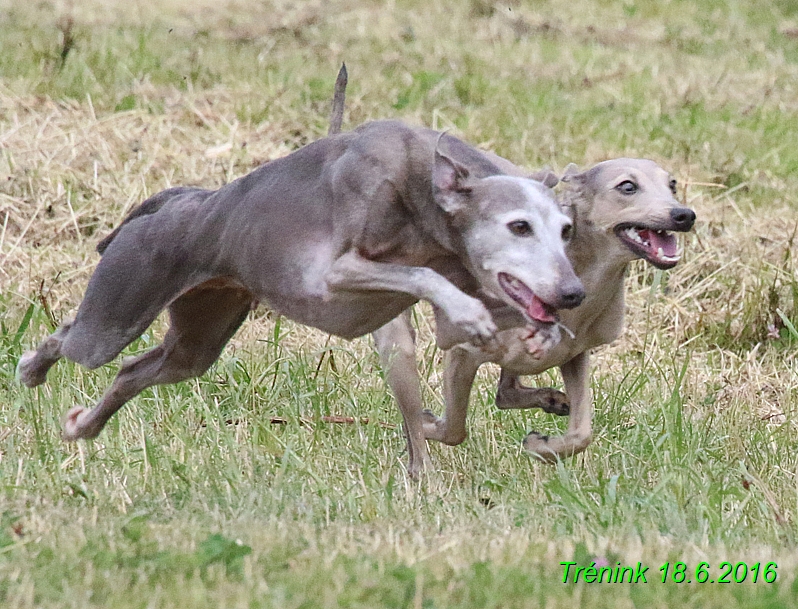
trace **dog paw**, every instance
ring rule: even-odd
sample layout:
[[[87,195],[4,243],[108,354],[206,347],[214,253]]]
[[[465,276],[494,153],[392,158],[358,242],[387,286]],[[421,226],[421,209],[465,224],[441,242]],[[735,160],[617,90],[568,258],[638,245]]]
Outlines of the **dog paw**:
[[[560,416],[568,416],[570,413],[570,405],[566,394],[560,391],[549,388],[541,389],[541,393],[548,394],[541,396],[541,408],[544,412]]]
[[[526,328],[527,334],[523,339],[527,353],[534,359],[543,359],[561,340],[561,333],[559,327],[554,324],[548,324],[544,326],[531,325]]]
[[[467,297],[458,303],[456,307],[451,307],[447,314],[451,322],[467,334],[469,342],[479,347],[486,347],[490,349],[497,333],[498,329],[489,311],[482,302],[474,298]]]
[[[442,418],[437,416],[430,409],[424,409],[422,412],[422,423],[425,439],[430,440],[434,440],[439,442],[443,441],[444,422]]]
[[[428,425],[437,426],[443,423],[443,419],[435,414],[432,410],[428,409],[424,409],[422,412],[422,419],[424,426]]]
[[[515,378],[512,383],[507,386],[500,386],[496,394],[495,400],[496,406],[500,409],[524,409],[539,408],[545,412],[559,416],[568,416],[570,412],[570,405],[567,394],[549,387],[525,387]]]
[[[19,359],[16,369],[16,377],[19,382],[30,388],[40,385],[46,381],[47,370],[42,371],[40,367],[36,366],[36,360],[37,351],[27,351]]]
[[[414,481],[419,481],[423,479],[428,478],[430,474],[434,472],[433,466],[429,456],[422,459],[416,458],[411,458],[408,463],[407,470],[408,476]]]
[[[555,463],[558,459],[557,453],[549,443],[550,437],[535,431],[530,431],[523,441],[523,447],[528,452],[536,459],[545,463]]]
[[[467,438],[467,433],[464,429],[459,432],[453,432],[447,428],[445,419],[437,416],[430,409],[425,409],[422,413],[422,421],[425,439],[440,442],[447,445],[454,446],[461,444]]]
[[[67,412],[64,418],[63,423],[62,440],[69,442],[73,442],[82,439],[90,439],[95,437],[100,433],[86,428],[86,417],[91,410],[83,406],[75,406]]]
[[[566,435],[550,437],[531,430],[523,442],[524,449],[537,459],[547,463],[554,463],[558,460],[573,456],[584,451],[592,441],[592,432],[567,432]]]

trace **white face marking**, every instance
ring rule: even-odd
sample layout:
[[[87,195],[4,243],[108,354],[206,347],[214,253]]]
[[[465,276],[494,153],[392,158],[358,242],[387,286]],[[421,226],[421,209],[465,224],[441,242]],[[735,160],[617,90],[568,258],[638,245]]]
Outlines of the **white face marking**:
[[[540,227],[542,219],[539,214],[535,214],[526,209],[518,209],[516,210],[508,211],[495,216],[496,222],[503,225],[506,225],[514,221],[524,220],[530,223],[534,230],[535,226]]]
[[[483,289],[502,299],[508,299],[504,289],[498,283],[498,273],[512,277],[506,284],[518,290],[522,284],[545,301],[551,302],[556,299],[557,287],[564,278],[560,276],[569,265],[565,253],[564,227],[571,225],[571,221],[562,211],[559,205],[548,192],[529,179],[505,176],[495,176],[489,179],[511,182],[515,188],[520,187],[523,194],[514,208],[491,215],[487,209],[483,218],[485,222],[477,222],[472,228],[469,237],[472,259],[484,274],[480,279]],[[527,222],[532,229],[527,235],[514,234],[509,225],[521,221]]]
[[[500,176],[505,179],[510,180],[521,186],[527,198],[526,205],[494,216],[497,222],[505,225],[515,220],[524,220],[530,223],[534,229],[547,229],[560,240],[563,227],[571,224],[570,220],[560,209],[558,204],[548,195],[543,193],[534,186],[529,179],[504,176]]]

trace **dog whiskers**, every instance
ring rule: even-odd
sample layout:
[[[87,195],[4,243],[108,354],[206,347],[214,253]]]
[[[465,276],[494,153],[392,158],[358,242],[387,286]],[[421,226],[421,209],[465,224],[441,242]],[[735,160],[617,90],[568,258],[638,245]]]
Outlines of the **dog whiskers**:
[[[555,324],[565,332],[572,340],[575,339],[575,333],[572,331],[566,326],[560,322],[556,320]]]

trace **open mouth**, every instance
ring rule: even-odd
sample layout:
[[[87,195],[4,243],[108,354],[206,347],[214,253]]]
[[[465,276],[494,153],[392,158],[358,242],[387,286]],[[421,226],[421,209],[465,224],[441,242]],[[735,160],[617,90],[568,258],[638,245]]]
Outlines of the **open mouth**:
[[[642,257],[654,266],[660,269],[668,269],[674,267],[679,261],[681,256],[678,250],[676,236],[670,231],[630,225],[623,225],[616,228],[616,234],[632,252]]]
[[[520,280],[508,273],[500,272],[498,275],[498,281],[503,290],[516,302],[523,307],[526,314],[532,319],[544,323],[556,323],[559,319],[556,309],[542,300],[534,294],[530,288]]]

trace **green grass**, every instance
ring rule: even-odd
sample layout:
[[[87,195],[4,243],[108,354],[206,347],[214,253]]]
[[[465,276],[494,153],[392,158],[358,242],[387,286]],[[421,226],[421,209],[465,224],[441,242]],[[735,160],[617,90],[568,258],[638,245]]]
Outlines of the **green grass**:
[[[798,224],[798,158],[795,83],[798,76],[798,15],[790,2],[489,2],[399,1],[390,9],[369,0],[322,2],[162,2],[141,5],[95,1],[70,4],[0,2],[0,597],[2,607],[305,607],[794,607],[798,599],[796,444],[798,286],[792,248]],[[115,365],[91,372],[61,361],[41,388],[25,390],[13,379],[17,358],[75,311],[97,259],[92,247],[131,207],[156,190],[181,183],[216,187],[325,133],[335,73],[343,60],[350,70],[346,126],[386,116],[447,129],[528,167],[589,165],[612,156],[646,156],[672,170],[700,222],[684,240],[685,260],[668,274],[635,263],[627,278],[628,325],[623,338],[594,357],[595,440],[586,453],[550,468],[524,455],[519,443],[530,429],[559,434],[566,422],[536,412],[498,411],[492,403],[497,369],[482,368],[473,391],[467,441],[460,447],[430,446],[438,471],[420,484],[407,479],[400,421],[368,339],[345,342],[259,312],[253,316],[210,372],[195,381],[147,390],[118,414],[97,440],[73,445],[59,440],[60,418],[74,404],[92,404],[113,379]],[[685,562],[690,575],[705,560],[717,579],[721,561],[779,564],[775,583],[661,583],[661,564]],[[646,584],[562,583],[564,561],[649,566]],[[419,360],[427,402],[440,411],[441,353],[432,345],[428,312],[418,310]],[[128,349],[128,354],[150,348],[164,332],[161,321]],[[536,379],[543,386],[561,383],[554,372]],[[328,415],[352,417],[353,424],[326,423]]]

